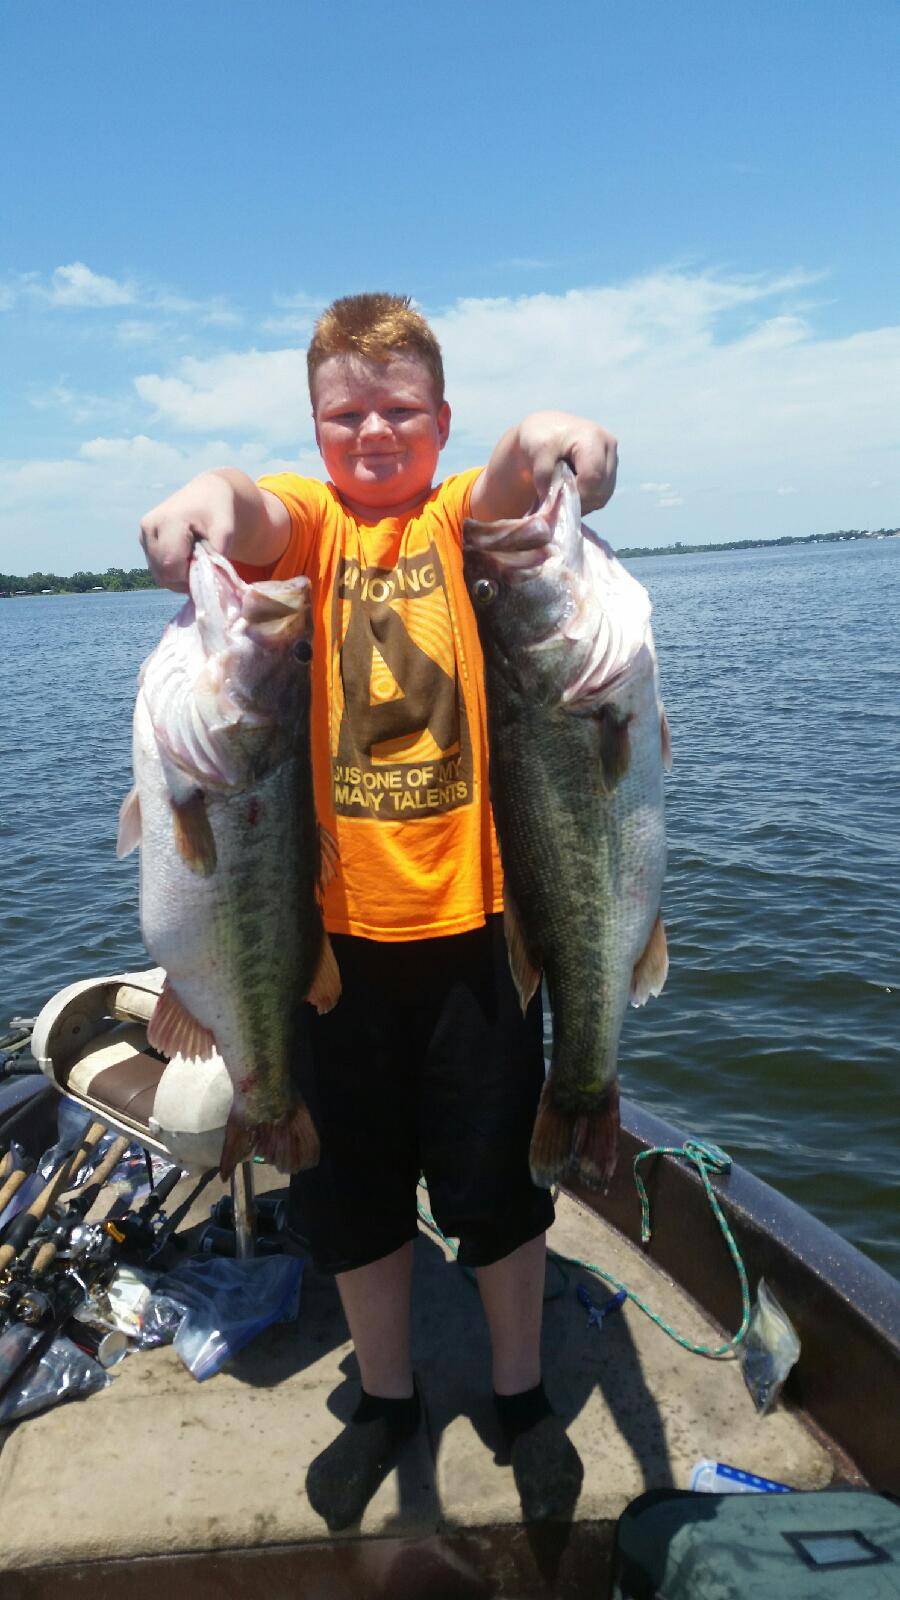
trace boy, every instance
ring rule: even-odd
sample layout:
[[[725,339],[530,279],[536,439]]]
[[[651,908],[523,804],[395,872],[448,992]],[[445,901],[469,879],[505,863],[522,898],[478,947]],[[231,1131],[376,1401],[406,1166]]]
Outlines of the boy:
[[[309,1500],[334,1530],[356,1520],[420,1415],[409,1348],[409,1309],[417,1178],[425,1171],[433,1213],[444,1232],[460,1239],[459,1260],[476,1271],[491,1338],[494,1394],[527,1520],[570,1513],[580,1488],[581,1464],[540,1385],[540,1340],[546,1228],[554,1217],[550,1196],[532,1185],[526,1156],[543,1074],[540,1000],[522,1018],[507,966],[502,927],[502,875],[488,797],[488,758],[480,648],[463,580],[461,538],[464,517],[488,521],[523,515],[546,489],[556,460],[568,456],[587,512],[607,503],[615,484],[616,442],[597,425],[557,412],[534,413],[500,439],[486,466],[431,485],[450,426],[439,343],[423,318],[400,296],[369,294],[338,300],[319,318],[307,355],[315,434],[330,483],[284,474],[253,481],[234,468],[203,473],[144,517],[140,536],[156,581],[184,591],[193,540],[204,536],[248,577],[309,574],[315,621],[312,740],[317,813],[338,844],[338,871],[324,893],[324,916],[342,975],[343,994],[332,1014],[310,1017],[309,1082],[303,1085],[322,1139],[321,1165],[292,1179],[292,1207],[319,1266],[334,1272],[361,1370],[362,1395],[352,1422],[309,1468]]]

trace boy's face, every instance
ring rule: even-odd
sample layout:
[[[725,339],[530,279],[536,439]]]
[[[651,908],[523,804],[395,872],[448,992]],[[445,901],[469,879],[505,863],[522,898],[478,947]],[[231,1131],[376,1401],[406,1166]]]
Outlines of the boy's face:
[[[387,516],[404,512],[425,496],[431,487],[439,455],[449,435],[450,409],[446,402],[437,406],[431,374],[423,361],[413,354],[396,354],[384,362],[352,355],[329,356],[319,368],[314,381],[314,412],[316,440],[328,473],[349,509],[357,514]]]

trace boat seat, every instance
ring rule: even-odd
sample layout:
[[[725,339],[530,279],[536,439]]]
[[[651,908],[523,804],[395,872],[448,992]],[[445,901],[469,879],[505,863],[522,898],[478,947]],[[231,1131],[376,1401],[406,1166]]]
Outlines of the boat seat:
[[[218,1165],[232,1098],[231,1077],[218,1053],[203,1062],[176,1056],[169,1062],[147,1044],[146,1029],[166,977],[162,967],[86,980],[68,986],[44,1005],[35,1023],[31,1049],[40,1067],[54,1086],[129,1136],[191,1170],[202,1171]]]
[[[176,1056],[168,1061],[147,1044],[147,1026],[166,977],[163,968],[84,980],[68,986],[44,1005],[35,1023],[30,1047],[37,1063],[54,1087],[121,1134],[193,1172],[202,1173],[219,1166],[232,1097],[232,1084],[224,1062],[217,1053],[205,1061]],[[238,1256],[253,1254],[252,1162],[239,1165],[232,1180]]]

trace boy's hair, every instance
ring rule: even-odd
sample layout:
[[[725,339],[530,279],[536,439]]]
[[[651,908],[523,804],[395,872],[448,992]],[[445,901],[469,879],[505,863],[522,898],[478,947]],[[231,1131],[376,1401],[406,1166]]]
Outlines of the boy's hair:
[[[410,353],[420,358],[427,367],[433,380],[436,404],[440,406],[444,400],[444,375],[441,351],[437,338],[423,316],[412,307],[410,297],[383,293],[366,293],[337,299],[318,317],[307,352],[307,362],[310,396],[315,406],[314,380],[318,369],[327,358],[340,354],[355,354],[378,361],[387,361],[394,353]]]

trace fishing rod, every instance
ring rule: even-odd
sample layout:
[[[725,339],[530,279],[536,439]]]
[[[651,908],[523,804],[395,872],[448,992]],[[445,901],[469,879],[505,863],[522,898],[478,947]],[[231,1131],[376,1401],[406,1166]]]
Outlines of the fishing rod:
[[[119,1164],[130,1145],[130,1140],[125,1136],[119,1136],[112,1144],[103,1159],[92,1173],[90,1181],[76,1199],[68,1204],[64,1214],[51,1231],[49,1237],[43,1235],[43,1229],[39,1229],[35,1239],[36,1249],[28,1264],[30,1275],[40,1277],[49,1269],[59,1252],[64,1248],[74,1229],[84,1221],[108,1179]]]
[[[27,1179],[35,1171],[36,1163],[32,1158],[27,1157],[22,1159],[22,1163],[20,1167],[10,1170],[15,1160],[11,1151],[6,1153],[10,1163],[6,1168],[5,1180],[0,1188],[0,1216]]]
[[[97,1287],[112,1276],[120,1256],[141,1249],[154,1242],[160,1229],[161,1209],[165,1200],[182,1178],[181,1168],[174,1166],[140,1205],[110,1215],[101,1223],[87,1224],[72,1231],[64,1269],[47,1282],[47,1289],[25,1285],[15,1305],[16,1318],[0,1333],[0,1395],[14,1376],[37,1361],[81,1303]],[[29,1338],[27,1332],[38,1331],[38,1339]]]
[[[16,1313],[23,1294],[49,1269],[60,1250],[64,1249],[73,1231],[87,1215],[109,1177],[116,1168],[129,1145],[128,1139],[121,1135],[112,1144],[104,1157],[92,1174],[90,1182],[75,1200],[70,1201],[63,1216],[55,1219],[51,1211],[39,1224],[33,1236],[7,1268],[0,1286],[0,1321],[10,1321]]]
[[[104,1123],[97,1121],[90,1125],[72,1154],[62,1164],[30,1206],[12,1220],[5,1232],[3,1242],[0,1246],[0,1273],[5,1270],[31,1239],[58,1195],[70,1186],[93,1151],[108,1131]],[[19,1174],[13,1174],[7,1185]]]

